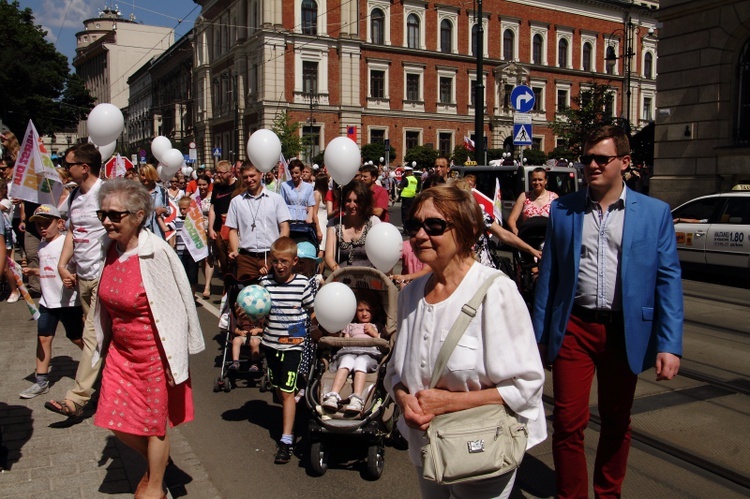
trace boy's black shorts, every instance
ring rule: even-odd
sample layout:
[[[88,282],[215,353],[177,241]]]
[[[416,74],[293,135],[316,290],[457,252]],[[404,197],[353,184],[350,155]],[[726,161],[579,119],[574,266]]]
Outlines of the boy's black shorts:
[[[268,368],[268,373],[271,385],[276,387],[285,392],[292,393],[297,391],[298,372],[302,356],[302,351],[298,350],[278,350],[264,346],[263,348]]]

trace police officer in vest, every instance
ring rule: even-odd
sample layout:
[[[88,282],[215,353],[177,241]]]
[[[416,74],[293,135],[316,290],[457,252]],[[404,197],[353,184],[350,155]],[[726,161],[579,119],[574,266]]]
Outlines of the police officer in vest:
[[[417,194],[419,181],[413,174],[413,168],[410,166],[404,166],[404,175],[399,186],[401,202],[401,214],[402,224],[408,220],[411,207],[413,200]]]

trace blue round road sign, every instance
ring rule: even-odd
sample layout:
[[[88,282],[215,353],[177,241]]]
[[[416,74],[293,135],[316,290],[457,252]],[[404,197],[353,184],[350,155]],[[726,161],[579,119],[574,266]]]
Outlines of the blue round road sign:
[[[527,113],[533,109],[535,101],[535,97],[531,88],[525,85],[518,85],[511,91],[511,104],[513,108],[522,113]]]

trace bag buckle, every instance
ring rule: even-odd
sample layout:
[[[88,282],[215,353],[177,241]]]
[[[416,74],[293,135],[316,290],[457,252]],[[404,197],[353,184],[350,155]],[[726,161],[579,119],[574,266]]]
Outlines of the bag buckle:
[[[476,453],[480,453],[484,452],[484,440],[475,440],[471,441],[467,441],[468,452],[471,454]]]
[[[477,311],[476,309],[472,307],[467,303],[462,306],[462,312],[469,316],[473,318],[476,315]]]

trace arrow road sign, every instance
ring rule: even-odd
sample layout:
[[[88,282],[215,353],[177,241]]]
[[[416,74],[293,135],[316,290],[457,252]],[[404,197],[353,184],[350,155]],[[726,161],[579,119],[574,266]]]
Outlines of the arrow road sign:
[[[527,113],[533,109],[535,101],[535,97],[531,88],[525,85],[518,85],[511,91],[511,104],[518,112]]]
[[[514,124],[513,130],[513,141],[514,145],[532,145],[532,125],[528,124]]]

